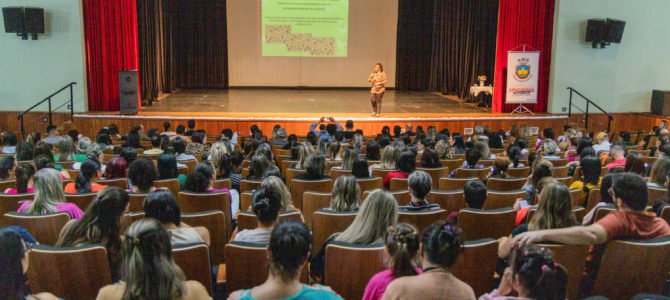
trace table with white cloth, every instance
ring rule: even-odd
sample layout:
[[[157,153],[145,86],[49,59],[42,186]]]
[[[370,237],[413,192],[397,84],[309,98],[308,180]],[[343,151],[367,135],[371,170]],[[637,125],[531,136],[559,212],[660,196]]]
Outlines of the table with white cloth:
[[[482,93],[484,93],[488,95],[492,95],[493,93],[493,86],[489,85],[490,86],[474,85],[472,86],[471,86],[469,91],[472,96],[477,97]],[[478,97],[478,103],[477,101],[476,107],[480,106],[481,105],[488,107],[487,103],[482,99]]]

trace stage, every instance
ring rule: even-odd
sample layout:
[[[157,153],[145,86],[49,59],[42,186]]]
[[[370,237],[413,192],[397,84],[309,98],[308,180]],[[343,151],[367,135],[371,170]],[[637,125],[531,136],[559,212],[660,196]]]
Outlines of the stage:
[[[508,129],[512,123],[541,127],[554,126],[559,128],[568,122],[567,115],[491,113],[488,109],[475,108],[473,103],[463,103],[455,97],[429,92],[410,92],[387,90],[384,96],[381,117],[371,117],[370,91],[366,89],[306,89],[233,88],[229,89],[200,89],[194,90],[184,89],[165,97],[149,106],[144,106],[137,115],[121,115],[117,113],[90,112],[75,115],[75,122],[93,130],[116,122],[123,131],[129,130],[134,124],[141,123],[147,128],[161,128],[164,121],[172,122],[173,130],[179,123],[184,125],[188,119],[195,119],[198,123],[197,127],[205,129],[210,135],[226,127],[245,133],[252,124],[258,124],[263,131],[270,131],[275,124],[287,128],[289,132],[304,135],[311,124],[322,117],[333,117],[343,125],[346,120],[350,119],[354,121],[355,127],[364,130],[365,134],[375,134],[384,126],[404,125],[410,123],[416,126],[433,126],[458,131],[478,125],[488,125],[494,129]]]

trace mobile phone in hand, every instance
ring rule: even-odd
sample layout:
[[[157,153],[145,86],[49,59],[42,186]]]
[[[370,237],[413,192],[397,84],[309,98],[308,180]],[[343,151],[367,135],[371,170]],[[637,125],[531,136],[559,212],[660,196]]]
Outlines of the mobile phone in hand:
[[[519,201],[520,207],[521,209],[531,206],[529,205],[527,200],[521,200],[522,201]]]

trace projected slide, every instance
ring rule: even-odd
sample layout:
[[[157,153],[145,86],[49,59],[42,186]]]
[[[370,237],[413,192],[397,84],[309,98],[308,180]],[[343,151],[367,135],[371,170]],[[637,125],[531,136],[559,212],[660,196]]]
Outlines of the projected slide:
[[[349,0],[261,0],[262,56],[291,56],[314,57],[347,57],[348,29],[348,12]]]

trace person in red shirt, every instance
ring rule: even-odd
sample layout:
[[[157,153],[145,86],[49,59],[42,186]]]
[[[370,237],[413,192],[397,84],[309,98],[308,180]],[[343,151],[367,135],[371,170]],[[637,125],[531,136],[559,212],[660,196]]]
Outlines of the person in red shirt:
[[[586,267],[587,280],[582,283],[583,288],[588,293],[597,272],[604,244],[615,239],[652,239],[670,236],[670,227],[667,222],[651,213],[646,212],[648,193],[646,182],[641,176],[633,173],[623,173],[615,179],[609,192],[617,205],[618,210],[609,214],[592,225],[588,226],[577,226],[560,229],[533,231],[520,234],[513,238],[513,244],[521,247],[526,245],[543,241],[548,241],[568,244],[591,245]]]
[[[393,172],[388,173],[384,180],[384,188],[388,190],[390,186],[390,182],[392,178],[408,178],[410,174],[415,170],[416,164],[416,157],[413,152],[409,151],[403,151],[400,155],[397,161],[396,166],[398,170]]]
[[[616,144],[613,144],[610,150],[610,155],[613,159],[612,163],[607,164],[607,169],[611,169],[617,166],[625,166],[626,162],[625,153],[625,149],[623,145],[619,143],[614,143]]]

